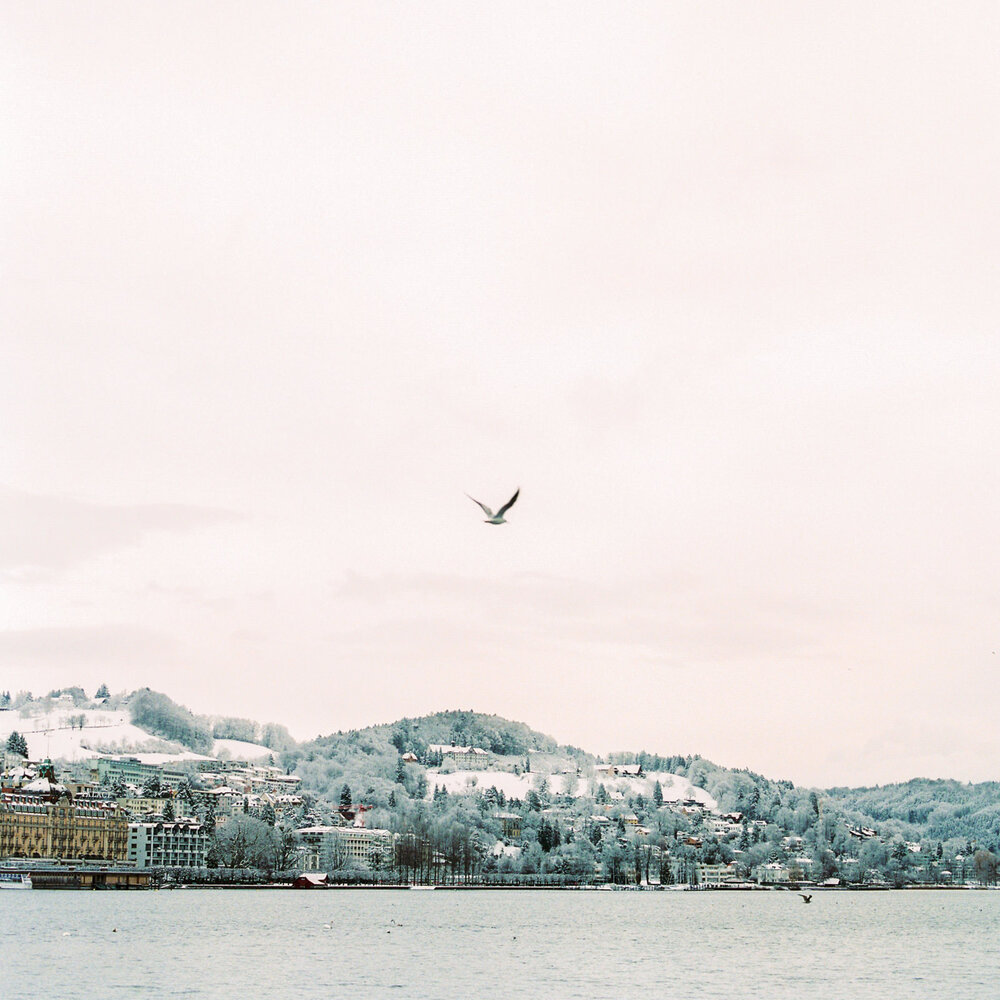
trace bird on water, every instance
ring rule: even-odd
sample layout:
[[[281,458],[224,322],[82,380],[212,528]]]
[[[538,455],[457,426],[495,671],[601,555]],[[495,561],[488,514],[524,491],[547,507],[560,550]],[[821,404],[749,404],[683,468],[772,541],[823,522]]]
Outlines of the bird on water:
[[[506,523],[504,515],[516,501],[519,495],[519,487],[510,499],[495,513],[486,505],[467,494],[466,495],[477,504],[482,509],[486,516],[485,523],[497,525]]]

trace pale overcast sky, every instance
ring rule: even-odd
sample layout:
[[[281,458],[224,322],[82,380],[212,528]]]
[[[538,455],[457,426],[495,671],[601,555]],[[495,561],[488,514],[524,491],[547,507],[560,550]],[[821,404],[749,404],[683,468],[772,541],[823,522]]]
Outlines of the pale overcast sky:
[[[1000,274],[1000,13],[995,3],[267,4],[7,2],[0,23],[0,687],[41,692],[67,685],[159,688],[194,710],[285,722],[299,738],[452,707],[497,712],[598,753],[622,748],[693,754],[809,784],[876,783],[921,776],[1000,780],[1000,544]],[[465,491],[495,506],[522,487],[506,526],[487,526]]]

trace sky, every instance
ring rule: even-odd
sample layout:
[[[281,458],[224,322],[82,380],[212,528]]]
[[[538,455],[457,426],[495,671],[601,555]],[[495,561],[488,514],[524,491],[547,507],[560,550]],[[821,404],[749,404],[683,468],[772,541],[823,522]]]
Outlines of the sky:
[[[1000,314],[1000,13],[994,3],[361,4],[7,3],[0,18],[0,688],[40,693],[63,686],[160,689],[196,712],[283,722],[299,738],[452,708],[501,714],[598,754],[623,749],[690,754],[810,785],[875,784],[921,776],[1000,780],[999,684]],[[467,493],[495,508],[521,487],[505,526],[488,526]]]

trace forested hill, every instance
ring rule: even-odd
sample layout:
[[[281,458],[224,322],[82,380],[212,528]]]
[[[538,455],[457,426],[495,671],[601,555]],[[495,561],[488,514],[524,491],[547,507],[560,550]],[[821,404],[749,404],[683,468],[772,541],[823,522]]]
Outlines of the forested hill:
[[[81,688],[64,688],[35,699],[30,692],[0,692],[4,739],[15,737],[14,729],[38,734],[45,719],[64,737],[66,726],[83,727],[90,713],[103,716],[92,740],[109,739],[108,716],[118,711],[143,733],[201,753],[212,753],[215,740],[241,741],[269,748],[285,768],[301,777],[303,790],[314,802],[338,803],[347,784],[359,801],[383,808],[428,800],[443,777],[442,760],[429,749],[436,744],[480,747],[491,753],[490,769],[495,772],[530,773],[534,784],[550,778],[561,790],[567,773],[575,771],[589,789],[576,795],[596,796],[602,780],[595,771],[596,756],[577,748],[564,745],[521,722],[472,711],[447,711],[331,734],[297,745],[283,725],[232,717],[196,715],[164,694],[147,689],[111,695],[103,685],[91,699]],[[621,752],[608,755],[611,764],[637,764],[648,774],[673,774],[706,791],[722,813],[735,812],[800,837],[822,827],[823,839],[848,855],[852,837],[858,844],[865,829],[875,831],[883,842],[952,843],[956,852],[975,846],[1000,849],[1000,782],[966,784],[958,781],[918,779],[880,787],[808,789],[746,770],[722,767],[698,756],[665,756],[644,752]],[[637,788],[625,793],[624,802],[638,815],[651,790]],[[136,736],[121,726],[119,752],[137,752]],[[405,765],[402,756],[410,754],[417,760]]]
[[[480,747],[501,758],[508,758],[511,767],[529,765],[532,755],[539,764],[545,757],[587,764],[596,759],[579,748],[560,745],[551,737],[532,729],[523,723],[472,711],[443,711],[431,715],[409,718],[356,730],[341,731],[303,743],[282,755],[282,762],[302,777],[304,790],[337,798],[344,783],[373,801],[385,801],[397,780],[400,755],[412,752],[423,765],[431,760],[429,748],[437,744]],[[407,785],[419,781],[423,771],[422,767],[406,778]]]
[[[994,782],[967,784],[953,780],[914,779],[905,783],[863,788],[832,788],[823,793],[829,802],[834,803],[843,811],[867,818],[870,825],[897,827],[901,830],[917,831],[924,837],[941,841],[959,837],[981,844],[1000,845],[1000,783]]]

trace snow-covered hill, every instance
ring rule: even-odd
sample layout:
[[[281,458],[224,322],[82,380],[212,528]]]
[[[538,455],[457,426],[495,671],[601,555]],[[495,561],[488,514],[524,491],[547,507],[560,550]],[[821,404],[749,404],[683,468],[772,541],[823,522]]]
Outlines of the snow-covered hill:
[[[703,789],[696,787],[684,777],[666,772],[649,772],[640,777],[610,777],[599,775],[592,778],[566,774],[516,773],[484,770],[480,771],[428,772],[428,797],[432,797],[434,786],[446,788],[449,794],[462,794],[494,787],[507,798],[524,799],[530,789],[538,789],[542,780],[547,781],[551,792],[558,795],[572,794],[575,798],[590,792],[602,783],[613,801],[641,794],[651,801],[656,781],[660,781],[664,802],[676,802],[686,799],[696,800],[707,809],[717,809],[717,801]]]
[[[36,760],[48,757],[54,760],[74,761],[90,759],[97,756],[127,754],[151,763],[186,760],[209,759],[175,742],[164,740],[132,724],[127,711],[62,707],[46,710],[40,705],[31,704],[19,710],[0,711],[0,743],[4,743],[12,730],[21,733],[27,741],[30,759]],[[267,758],[273,752],[266,747],[235,740],[216,740],[213,754],[240,760],[255,760]]]

